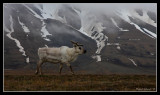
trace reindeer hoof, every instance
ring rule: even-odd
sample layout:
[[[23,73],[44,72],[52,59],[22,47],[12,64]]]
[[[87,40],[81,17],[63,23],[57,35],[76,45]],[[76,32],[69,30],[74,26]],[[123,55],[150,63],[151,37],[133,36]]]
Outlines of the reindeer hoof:
[[[36,71],[35,74],[36,75],[39,73]]]
[[[45,75],[42,73],[40,73],[40,75]]]

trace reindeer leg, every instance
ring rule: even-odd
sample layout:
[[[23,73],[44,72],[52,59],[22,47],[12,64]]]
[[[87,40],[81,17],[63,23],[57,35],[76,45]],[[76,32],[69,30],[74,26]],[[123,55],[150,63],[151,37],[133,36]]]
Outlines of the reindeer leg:
[[[42,67],[41,67],[43,63],[42,61],[40,64],[39,71],[40,71],[40,75],[43,75],[42,71]]]
[[[36,74],[38,74],[40,71],[40,76],[42,74],[41,67],[41,66],[43,63],[42,59],[41,61],[40,59],[37,65],[37,69],[35,73]]]
[[[70,69],[72,73],[73,76],[74,74],[74,73],[70,64]]]
[[[72,73],[73,76],[74,74],[74,73],[70,64],[68,63],[67,62],[67,66],[71,68],[70,69]]]
[[[59,73],[61,76],[61,71],[63,67],[63,64],[61,62],[60,65]]]
[[[37,67],[37,71],[36,69],[35,75],[37,75],[39,73],[38,64]]]
[[[39,65],[40,59],[37,63],[37,69],[35,73],[37,75],[39,72]]]

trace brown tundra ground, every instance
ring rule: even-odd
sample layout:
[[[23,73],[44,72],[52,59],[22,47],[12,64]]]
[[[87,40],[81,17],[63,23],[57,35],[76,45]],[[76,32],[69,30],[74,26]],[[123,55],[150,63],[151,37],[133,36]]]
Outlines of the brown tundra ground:
[[[4,91],[156,91],[156,76],[154,75],[130,75],[118,74],[98,75],[86,74],[82,74],[70,75],[70,73],[60,75],[55,73],[44,73],[44,75],[34,75],[34,71],[27,71],[28,73],[21,71],[17,72],[19,71],[6,70],[8,71],[4,71]]]

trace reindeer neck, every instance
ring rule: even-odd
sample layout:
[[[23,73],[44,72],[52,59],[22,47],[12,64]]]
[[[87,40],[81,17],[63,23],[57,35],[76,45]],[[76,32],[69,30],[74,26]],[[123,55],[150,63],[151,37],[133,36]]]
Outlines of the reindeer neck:
[[[74,56],[78,55],[78,52],[77,54],[74,46],[73,48],[69,48],[69,52],[68,52],[70,56]]]

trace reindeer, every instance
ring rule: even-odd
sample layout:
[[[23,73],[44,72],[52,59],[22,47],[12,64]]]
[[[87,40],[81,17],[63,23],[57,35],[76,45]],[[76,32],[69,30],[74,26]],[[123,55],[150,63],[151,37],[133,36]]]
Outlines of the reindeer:
[[[64,64],[66,64],[70,69],[73,75],[74,73],[70,64],[70,62],[74,62],[77,59],[78,55],[85,54],[86,52],[86,51],[83,47],[83,45],[78,43],[78,42],[71,41],[71,42],[73,45],[73,47],[72,48],[66,47],[68,46],[54,47],[53,48],[47,47],[39,48],[38,51],[39,60],[37,64],[37,69],[35,73],[36,74],[40,73],[41,76],[42,72],[41,67],[43,63],[48,62],[56,64],[60,63],[58,64],[60,64],[59,73],[60,75]]]

